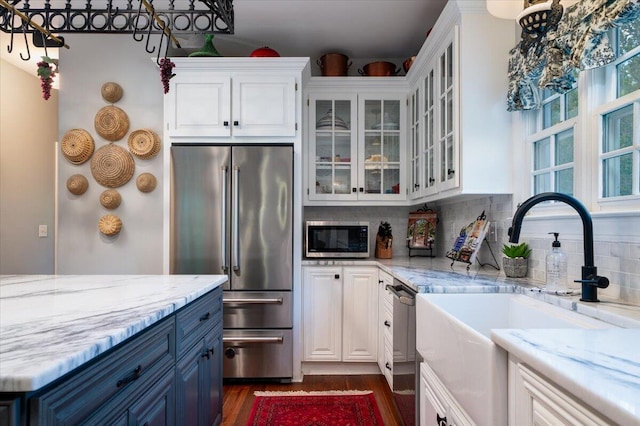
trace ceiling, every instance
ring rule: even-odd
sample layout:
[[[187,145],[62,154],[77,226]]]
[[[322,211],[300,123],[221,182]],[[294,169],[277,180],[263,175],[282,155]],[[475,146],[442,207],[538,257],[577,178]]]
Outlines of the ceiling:
[[[279,52],[281,56],[310,57],[313,62],[325,53],[343,53],[353,60],[362,59],[374,59],[407,58],[417,54],[425,39],[427,33],[439,16],[447,0],[234,0],[235,30],[234,35],[216,35],[213,43],[222,56],[247,56],[257,47],[268,46]],[[25,43],[20,34],[14,40],[15,44],[13,53],[7,54],[8,34],[0,33],[0,53],[2,58],[31,72],[35,67],[22,61],[18,55],[25,50],[18,43]],[[179,38],[186,53],[198,49],[203,43],[202,35]],[[38,59],[44,54],[31,48],[32,57]],[[49,49],[49,56],[57,57],[53,50]],[[176,0],[177,7],[183,2],[188,0]],[[93,0],[96,8],[101,0]],[[141,46],[141,54],[147,54]]]

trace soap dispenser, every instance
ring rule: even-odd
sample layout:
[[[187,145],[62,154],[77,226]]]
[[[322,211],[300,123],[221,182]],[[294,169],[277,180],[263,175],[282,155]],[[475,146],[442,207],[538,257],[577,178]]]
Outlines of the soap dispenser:
[[[548,234],[553,234],[556,240],[552,242],[552,251],[546,255],[546,290],[549,292],[566,293],[569,289],[567,283],[567,256],[561,249],[561,244],[558,239],[559,233],[555,232],[551,232]]]

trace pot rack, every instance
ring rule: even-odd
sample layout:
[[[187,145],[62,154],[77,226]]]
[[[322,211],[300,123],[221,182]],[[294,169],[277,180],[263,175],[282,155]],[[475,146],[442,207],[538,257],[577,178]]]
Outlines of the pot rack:
[[[157,52],[158,64],[164,47],[164,58],[172,41],[180,49],[176,35],[190,35],[203,33],[214,34],[234,34],[234,21],[233,0],[178,0],[184,7],[176,8],[176,0],[148,0],[81,0],[0,0],[0,31],[11,34],[10,40],[7,50],[12,53],[15,34],[22,34],[25,40],[26,54],[20,53],[20,58],[26,61],[30,59],[29,45],[27,35],[32,34],[32,44],[37,47],[58,47],[70,48],[64,42],[64,38],[56,35],[64,33],[131,34],[136,41],[140,42],[146,39],[145,48],[148,53]],[[156,45],[152,40],[152,35],[160,35]],[[96,9],[93,3],[100,3]]]

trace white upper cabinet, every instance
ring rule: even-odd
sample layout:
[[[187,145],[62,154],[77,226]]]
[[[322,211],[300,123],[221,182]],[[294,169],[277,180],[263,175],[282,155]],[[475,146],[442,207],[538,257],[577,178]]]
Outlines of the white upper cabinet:
[[[342,205],[385,202],[396,203],[406,201],[406,82],[401,86],[393,83],[393,78],[348,77],[314,79],[307,89],[308,99],[306,182],[307,186],[305,203],[309,205]],[[369,79],[376,79],[374,85]]]
[[[410,197],[412,201],[427,201],[462,195],[511,193],[511,123],[505,100],[507,88],[508,52],[516,43],[514,22],[492,17],[487,11],[483,1],[466,0],[462,1],[449,1],[421,50],[408,78],[411,89],[410,109],[411,145],[407,157],[411,163]]]
[[[205,58],[175,58],[175,75],[170,81],[170,91],[165,97],[165,118],[167,135],[176,140],[187,139],[196,142],[203,139],[216,138],[262,139],[278,137],[287,140],[296,136],[299,118],[297,96],[304,61],[294,58]]]

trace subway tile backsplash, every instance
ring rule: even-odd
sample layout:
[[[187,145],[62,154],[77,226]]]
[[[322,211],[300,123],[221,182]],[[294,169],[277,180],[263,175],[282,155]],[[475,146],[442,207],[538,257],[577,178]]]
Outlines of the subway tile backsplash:
[[[507,230],[511,223],[511,218],[515,209],[510,195],[494,195],[453,202],[438,202],[427,206],[438,213],[439,220],[434,253],[437,257],[444,257],[446,252],[453,244],[459,233],[461,228],[472,222],[484,211],[488,219],[496,224],[496,240],[488,238],[488,244],[484,243],[477,257],[483,263],[494,263],[492,252],[501,268],[502,245],[508,241]],[[599,275],[608,277],[611,283],[607,289],[599,289],[598,294],[603,297],[612,298],[625,303],[640,306],[640,243],[596,240],[594,244],[595,260]],[[394,239],[393,250],[393,257],[405,257],[410,254],[406,244],[408,213],[424,206],[422,205],[408,207],[304,207],[304,220],[366,220],[370,222],[372,230],[371,252],[373,257],[377,228],[381,221],[388,221],[392,226]],[[547,235],[543,235],[539,238],[526,238],[533,250],[529,263],[528,277],[543,287],[545,279],[545,258],[550,249],[551,238]],[[583,241],[562,238],[562,249],[568,256],[568,276],[573,279],[580,278],[583,261]],[[577,290],[580,284],[574,283]]]

